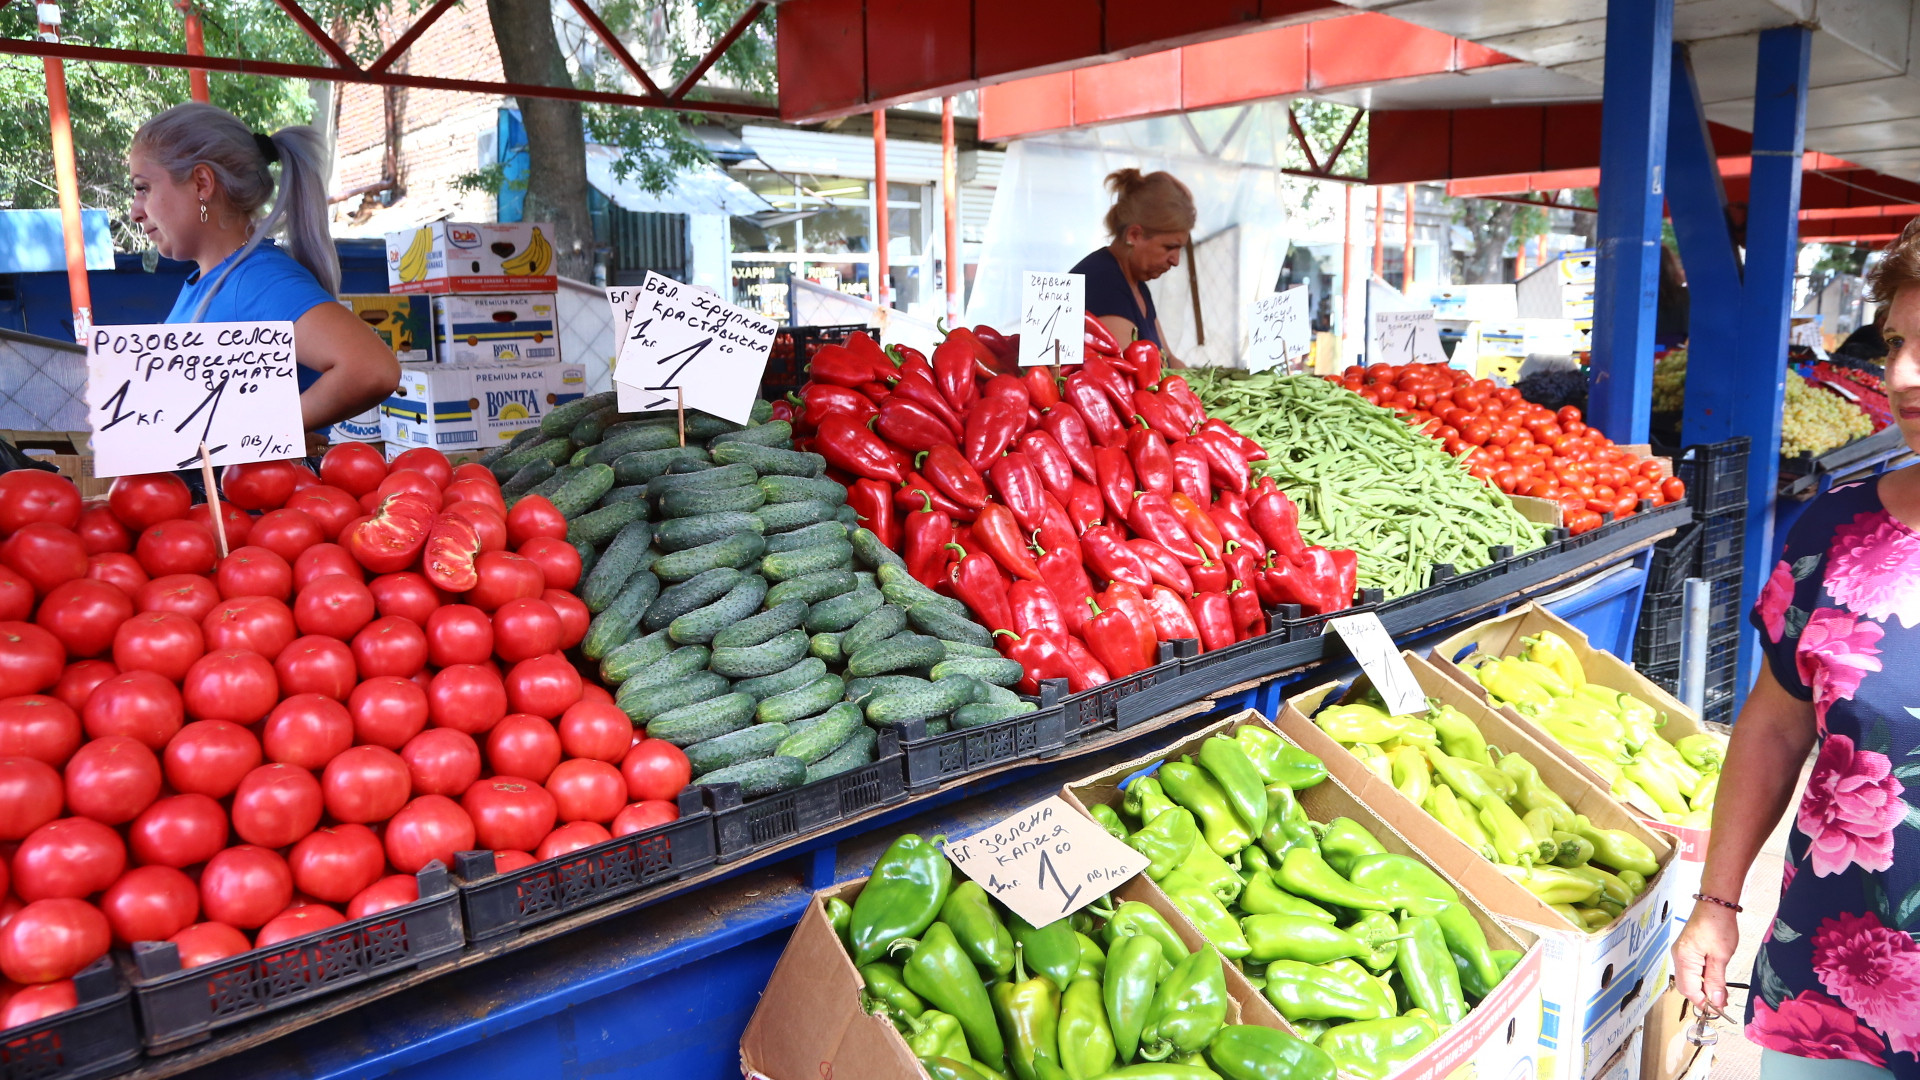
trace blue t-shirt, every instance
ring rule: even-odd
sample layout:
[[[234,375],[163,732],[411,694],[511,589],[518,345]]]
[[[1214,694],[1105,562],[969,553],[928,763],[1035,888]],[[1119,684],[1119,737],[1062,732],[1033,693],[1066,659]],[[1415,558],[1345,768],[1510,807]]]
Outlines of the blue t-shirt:
[[[234,256],[230,256],[208,272],[191,274],[165,321],[169,323],[264,321],[295,321],[321,304],[337,302],[307,269],[267,239],[227,275],[198,321],[193,316],[202,298],[224,272]],[[318,372],[303,366],[298,368],[299,386],[303,392],[320,376]]]
[[[1157,315],[1151,293],[1143,284],[1139,290],[1145,304],[1144,312],[1134,300],[1132,290],[1117,259],[1109,248],[1101,248],[1090,254],[1074,266],[1070,272],[1085,275],[1085,311],[1094,317],[1109,316],[1124,318],[1134,323],[1140,339],[1153,342],[1156,347],[1165,348],[1158,336]]]

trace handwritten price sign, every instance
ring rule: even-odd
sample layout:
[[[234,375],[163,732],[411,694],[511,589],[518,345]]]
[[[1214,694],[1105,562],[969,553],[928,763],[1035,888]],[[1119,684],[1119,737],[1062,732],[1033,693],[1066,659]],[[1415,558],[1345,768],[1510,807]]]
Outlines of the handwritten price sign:
[[[1117,839],[1055,795],[965,839],[947,842],[945,852],[958,869],[1035,927],[1046,926],[1081,909],[1146,868],[1148,859]]]
[[[1304,285],[1299,285],[1256,301],[1253,311],[1252,332],[1247,358],[1247,368],[1256,373],[1284,365],[1287,371],[1297,373],[1305,370],[1304,363],[1310,352],[1312,336],[1308,307],[1308,288]]]
[[[1447,363],[1447,358],[1440,344],[1432,309],[1413,311],[1380,311],[1372,314],[1373,328],[1368,356],[1369,363],[1401,365],[1412,363]]]
[[[1386,704],[1391,715],[1420,715],[1428,711],[1429,705],[1422,688],[1376,613],[1367,613],[1330,619],[1321,633],[1335,632],[1344,642]]]
[[[88,340],[88,404],[96,475],[105,477],[181,469],[198,463],[203,442],[214,466],[283,459],[304,454],[305,446],[294,351],[293,325],[289,322],[95,326]]]
[[[1085,275],[1028,271],[1023,276],[1022,309],[1018,362],[1019,366],[1062,365],[1081,364],[1084,357]]]
[[[614,377],[618,408],[625,413],[674,409],[681,403],[744,425],[750,418],[776,328],[774,323],[750,311],[724,302],[712,293],[650,272],[640,287],[627,316]],[[618,316],[623,300],[610,294]]]

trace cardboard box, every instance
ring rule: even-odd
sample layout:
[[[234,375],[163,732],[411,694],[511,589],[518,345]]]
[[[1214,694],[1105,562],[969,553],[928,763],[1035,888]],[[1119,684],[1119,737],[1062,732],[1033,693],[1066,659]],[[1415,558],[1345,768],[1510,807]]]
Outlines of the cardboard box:
[[[1695,1007],[1670,986],[1655,1002],[1645,1023],[1640,1072],[1641,1080],[1705,1080],[1711,1071],[1715,1047],[1696,1045],[1687,1039],[1687,1032],[1699,1018]]]
[[[1481,1077],[1505,1077],[1529,1074],[1538,1039],[1544,950],[1534,932],[1504,925],[1467,888],[1460,889],[1464,902],[1470,907],[1494,948],[1517,949],[1525,954],[1504,981],[1463,1020],[1396,1074],[1393,1080],[1441,1080],[1470,1061]],[[1259,713],[1250,710],[1208,726],[1173,747],[1125,763],[1062,788],[1063,797],[1083,813],[1094,803],[1118,807],[1123,782],[1183,753],[1197,753],[1201,741],[1217,733],[1230,734],[1246,725],[1271,726]],[[1300,803],[1313,821],[1325,823],[1344,816],[1366,827],[1388,850],[1432,864],[1396,828],[1334,776],[1300,793]],[[1236,967],[1227,965],[1228,991],[1242,1011],[1246,1022],[1298,1033]],[[1190,948],[1198,949],[1206,939],[1143,873],[1127,884],[1152,891],[1155,907],[1163,913]]]
[[[340,303],[369,325],[402,363],[422,363],[430,360],[429,308],[426,297],[389,294],[343,294],[338,298]]]
[[[1627,1041],[1656,994],[1649,978],[1663,961],[1674,926],[1670,875],[1664,869],[1673,859],[1672,846],[1613,800],[1608,791],[1549,752],[1528,732],[1413,653],[1403,654],[1426,696],[1455,707],[1479,725],[1490,746],[1527,756],[1548,786],[1599,827],[1623,830],[1650,846],[1663,869],[1620,918],[1597,934],[1573,927],[1564,917],[1506,876],[1314,725],[1309,718],[1324,705],[1359,698],[1366,686],[1363,676],[1343,695],[1338,683],[1327,683],[1287,699],[1277,725],[1286,737],[1323,759],[1332,775],[1395,827],[1435,868],[1501,919],[1538,935],[1544,948],[1540,1076],[1544,1080],[1593,1080],[1595,1071]]]
[[[94,457],[89,447],[90,431],[58,432],[8,430],[0,432],[0,436],[35,460],[49,464],[74,483],[83,499],[105,496],[109,491],[115,478],[94,476]]]
[[[1643,1052],[1644,1036],[1642,1028],[1636,1028],[1624,1044],[1601,1066],[1593,1080],[1639,1080]]]
[[[557,296],[550,292],[500,295],[456,295],[431,297],[434,358],[438,363],[553,363],[563,361],[557,330]]]
[[[469,223],[441,221],[386,235],[388,284],[390,293],[467,293],[554,292],[557,286],[552,245],[554,230],[550,223]]]
[[[504,443],[526,428],[538,424],[551,408],[583,396],[586,378],[583,366],[560,364],[435,364],[403,365],[400,383],[381,409],[381,434],[391,453],[418,446],[432,446],[448,452],[482,451]]]
[[[382,413],[381,408],[377,406],[358,415],[331,425],[327,430],[328,441],[333,444],[350,442],[373,443],[381,442],[382,436],[381,421]]]

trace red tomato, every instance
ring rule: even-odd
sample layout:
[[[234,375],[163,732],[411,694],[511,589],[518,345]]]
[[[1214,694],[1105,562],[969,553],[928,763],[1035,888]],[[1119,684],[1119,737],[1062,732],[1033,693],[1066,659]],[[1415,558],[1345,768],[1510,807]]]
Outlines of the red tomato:
[[[533,864],[537,861],[531,853],[522,850],[504,849],[494,851],[495,873],[506,874]]]
[[[364,568],[379,574],[405,570],[416,561],[426,540],[436,509],[428,500],[410,492],[402,492],[384,497],[372,516],[351,524],[342,530],[340,542]]]
[[[322,816],[323,796],[319,782],[306,769],[271,762],[249,772],[235,791],[232,807],[233,830],[247,843],[269,848],[282,848],[309,834]]]
[[[614,704],[616,700],[614,695],[596,683],[583,680],[581,697],[580,701],[590,701],[608,704]]]
[[[30,618],[35,598],[34,588],[25,576],[0,563],[0,621],[23,621]]]
[[[472,461],[454,467],[450,478],[455,482],[469,478],[492,484],[496,489],[500,486],[498,479],[494,477],[489,467]]]
[[[63,806],[64,788],[61,775],[45,762],[23,757],[0,758],[0,841],[19,841],[42,825],[59,817]]]
[[[456,479],[449,484],[444,492],[445,503],[448,508],[462,501],[473,501],[491,508],[501,517],[503,527],[507,508],[498,483],[489,475],[484,479],[473,477]]]
[[[398,493],[412,493],[423,499],[437,514],[443,507],[445,502],[441,484],[416,469],[393,469],[372,495],[363,497],[362,503],[370,512],[381,500]]]
[[[320,477],[323,483],[346,491],[355,499],[376,489],[387,473],[388,468],[379,451],[362,443],[342,443],[329,449],[321,460]]]
[[[440,594],[419,573],[399,572],[381,575],[368,583],[380,615],[404,618],[424,627],[441,603]]]
[[[112,735],[130,736],[157,754],[164,749],[181,729],[185,718],[182,696],[175,685],[153,671],[135,670],[111,677],[97,686],[81,712],[83,726],[89,736],[96,739]]]
[[[294,603],[292,616],[303,634],[322,635],[344,641],[351,639],[375,617],[376,605],[373,593],[359,577],[336,574],[318,578],[302,588]]]
[[[152,579],[136,596],[136,609],[141,612],[173,612],[188,617],[197,626],[221,598],[213,582],[206,577],[196,574],[174,574]]]
[[[221,922],[202,922],[186,928],[169,939],[176,946],[182,968],[188,969],[216,962],[250,950],[253,946],[250,940],[238,930]]]
[[[258,930],[254,943],[256,948],[266,948],[288,940],[319,932],[345,921],[345,916],[333,908],[319,904],[310,904],[281,913]]]
[[[471,736],[450,728],[432,728],[418,734],[399,751],[407,765],[413,792],[419,795],[458,795],[479,778],[481,767],[480,750]]]
[[[560,857],[612,839],[612,835],[603,825],[590,821],[575,821],[562,825],[551,832],[541,843],[533,855],[538,862]]]
[[[315,544],[303,551],[293,564],[293,585],[296,590],[303,590],[316,580],[329,575],[342,575],[357,581],[365,581],[365,571],[342,546],[332,543]]]
[[[305,514],[318,525],[324,540],[333,541],[344,527],[363,513],[356,497],[339,488],[323,484],[317,484],[296,492],[287,502],[285,509]]]
[[[0,1031],[39,1021],[76,1008],[78,1003],[76,987],[71,978],[23,987],[10,995],[5,996],[0,1007]]]
[[[582,565],[578,549],[565,541],[547,537],[535,537],[520,547],[518,554],[541,567],[546,588],[568,590],[578,583],[582,573]]]
[[[296,467],[289,461],[271,461],[231,465],[224,468],[221,479],[221,491],[224,498],[243,510],[256,511],[272,510],[282,506],[295,490]]]
[[[0,753],[10,757],[26,757],[41,761],[55,768],[63,766],[82,742],[82,727],[79,717],[72,709],[57,699],[40,695],[27,695],[0,700]]]
[[[226,846],[229,834],[227,813],[216,800],[204,794],[182,794],[160,799],[144,811],[129,828],[129,844],[135,863],[182,868],[204,862]]]
[[[580,759],[563,760],[548,777],[545,785],[555,798],[560,820],[569,822],[586,820],[604,824],[610,822],[628,800],[625,782],[619,770],[604,761]]]
[[[482,552],[504,550],[507,546],[507,532],[503,516],[491,506],[477,501],[470,500],[447,506],[442,513],[446,516],[455,517],[465,521],[472,526],[479,540],[478,550]]]
[[[13,892],[28,903],[51,898],[82,898],[101,891],[119,877],[126,867],[126,847],[119,834],[104,824],[80,816],[53,820],[31,832],[13,854],[11,864]]]
[[[192,503],[190,490],[182,479],[173,473],[154,473],[119,477],[114,480],[107,497],[107,503],[112,515],[128,529],[137,532],[164,521],[180,518],[186,514]]]
[[[434,726],[479,735],[491,730],[507,713],[507,694],[499,675],[490,667],[472,664],[457,664],[446,667],[433,676],[428,692],[429,714]]]
[[[82,660],[68,664],[61,677],[51,692],[52,696],[77,712],[98,685],[119,672],[112,663],[102,660]]]
[[[677,804],[672,802],[657,800],[634,802],[623,808],[613,821],[610,832],[616,837],[625,836],[677,820],[679,816]]]
[[[1669,502],[1677,501],[1685,497],[1686,492],[1684,482],[1678,477],[1668,477],[1660,481],[1659,492]]]
[[[565,540],[567,532],[567,520],[546,497],[541,495],[527,495],[518,500],[507,514],[509,544],[517,549],[536,536]]]
[[[562,629],[558,615],[550,605],[540,599],[523,597],[510,600],[498,606],[493,613],[495,650],[504,662],[516,663],[558,650]]]
[[[317,694],[345,702],[358,682],[357,667],[350,649],[344,642],[328,636],[308,635],[295,640],[274,660],[274,668],[281,692],[286,695]]]
[[[28,522],[0,544],[0,561],[26,578],[43,596],[62,582],[84,577],[87,571],[87,551],[79,536],[70,529],[41,521]]]
[[[492,620],[477,608],[463,604],[452,604],[436,608],[428,618],[425,628],[429,649],[428,660],[436,667],[484,663],[491,657],[494,647],[494,629]]]
[[[293,695],[281,701],[269,715],[261,731],[262,746],[268,760],[317,772],[353,745],[353,722],[345,706],[334,698],[309,693]]]
[[[220,505],[221,517],[226,542],[229,550],[247,543],[255,519],[244,511],[224,501]],[[196,523],[207,530],[209,536],[214,535],[213,519],[207,503],[194,505],[186,514],[183,519]]]
[[[691,765],[684,752],[679,747],[660,739],[643,738],[640,742],[634,743],[622,758],[621,771],[625,779],[629,798],[636,801],[670,801],[675,799],[691,780]]]
[[[160,763],[152,750],[137,740],[122,735],[110,735],[92,739],[81,747],[66,764],[64,771],[65,802],[73,813],[109,825],[118,825],[132,820],[158,797],[162,782]]]
[[[213,578],[222,598],[260,596],[285,601],[293,595],[293,571],[291,565],[277,553],[265,547],[250,545],[235,549],[219,563]]]
[[[221,851],[208,861],[200,880],[201,907],[209,919],[241,929],[253,929],[261,926],[286,909],[293,899],[293,879],[287,863],[277,852],[263,847],[243,843]]]
[[[249,596],[223,601],[210,611],[203,621],[202,628],[208,651],[241,650],[256,653],[271,662],[298,635],[293,614],[283,601],[267,596]]]
[[[183,681],[183,695],[188,713],[196,719],[216,719],[249,725],[267,715],[279,698],[278,683],[271,663],[260,654],[239,650],[210,652],[193,663]]]
[[[105,954],[111,941],[111,929],[106,917],[92,905],[81,900],[56,898],[31,902],[0,929],[0,973],[15,982],[25,984],[48,983],[68,979]]]
[[[264,756],[260,743],[252,731],[237,724],[221,720],[199,720],[182,728],[168,744],[164,752],[164,770],[168,784],[176,791],[223,798],[233,793],[245,776],[262,763]]]
[[[405,760],[393,751],[377,746],[357,746],[345,751],[328,763],[322,778],[322,790],[328,814],[337,821],[364,824],[385,821],[405,805],[411,793],[411,775]]]
[[[290,563],[308,548],[328,540],[319,522],[301,510],[288,508],[271,511],[255,521],[249,536],[249,544],[272,550]]]
[[[98,656],[110,648],[119,625],[134,614],[132,599],[118,587],[101,581],[83,578],[63,583],[53,588],[42,601],[35,622],[59,640],[71,657],[82,658]]]
[[[389,472],[404,470],[416,470],[424,474],[436,488],[443,488],[449,485],[452,479],[452,467],[446,455],[437,449],[421,447],[407,450],[396,456],[389,466]]]
[[[472,523],[463,516],[443,513],[436,516],[422,552],[422,570],[429,583],[444,592],[459,593],[473,588],[480,582],[475,569],[475,559],[480,553],[480,538]]]
[[[477,844],[484,849],[529,849],[537,846],[554,827],[557,809],[553,796],[536,781],[512,775],[497,775],[470,785],[460,802],[472,820]]]
[[[171,682],[179,682],[206,651],[205,636],[198,620],[176,611],[146,611],[133,616],[121,624],[113,639],[113,663],[122,672],[138,670],[154,672]]]
[[[554,726],[545,719],[525,714],[512,714],[503,719],[489,731],[486,747],[487,761],[497,774],[528,777],[543,783],[562,758],[562,742]]]
[[[118,551],[90,555],[87,578],[115,586],[130,598],[137,596],[150,579],[135,557]]]
[[[18,469],[0,476],[0,532],[14,533],[31,523],[48,523],[68,530],[77,525],[81,512],[81,498],[72,482],[56,474],[38,469]]]
[[[561,653],[551,653],[514,664],[505,680],[510,711],[529,713],[551,719],[558,716],[580,699],[582,683],[579,673]]]
[[[295,886],[301,893],[331,904],[344,904],[380,878],[385,868],[385,855],[379,838],[363,824],[350,823],[319,828],[296,844],[288,859]]]
[[[362,679],[385,675],[408,677],[424,668],[427,660],[428,646],[425,632],[411,620],[395,616],[388,616],[370,622],[353,637],[351,647]]]
[[[468,602],[490,613],[511,599],[538,597],[545,587],[543,573],[537,563],[516,554],[503,552],[483,552],[475,561],[479,583],[468,592]]]
[[[347,906],[347,917],[353,921],[412,903],[418,900],[418,879],[412,875],[395,874],[384,877],[354,896]]]
[[[385,845],[388,859],[396,869],[406,873],[416,873],[430,861],[437,860],[447,866],[452,866],[455,852],[473,849],[475,841],[474,823],[465,810],[451,799],[439,794],[427,794],[414,799],[390,821],[385,831]]]
[[[80,537],[84,550],[90,555],[131,552],[133,544],[133,535],[112,513],[104,504],[94,503],[84,508],[75,529],[76,534]]]
[[[558,733],[565,752],[570,757],[591,759],[612,763],[621,762],[632,743],[634,726],[627,714],[616,706],[590,702],[576,702],[563,713],[558,725]]]
[[[28,622],[0,622],[0,697],[12,697],[36,693],[54,686],[64,668],[64,648],[59,640],[46,630]]]
[[[584,603],[574,593],[555,588],[550,588],[542,592],[540,599],[546,602],[555,612],[560,622],[560,636],[556,647],[563,650],[572,648],[583,639],[590,625],[592,616]]]
[[[156,578],[174,574],[207,574],[216,566],[218,551],[214,536],[206,526],[192,520],[177,519],[158,524],[142,532],[135,546],[135,555],[149,575]]]
[[[176,868],[162,865],[136,867],[121,876],[101,897],[100,908],[112,929],[114,940],[124,947],[136,941],[163,941],[191,925],[198,916],[199,906],[198,888],[193,880]]]
[[[398,751],[425,728],[429,711],[426,690],[407,678],[389,676],[365,680],[353,689],[348,700],[349,711],[354,721],[356,741]]]

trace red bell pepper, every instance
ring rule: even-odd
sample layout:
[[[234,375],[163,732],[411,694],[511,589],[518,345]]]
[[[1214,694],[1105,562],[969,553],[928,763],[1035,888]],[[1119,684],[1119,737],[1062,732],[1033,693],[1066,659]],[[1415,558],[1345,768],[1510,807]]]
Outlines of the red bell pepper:
[[[1089,380],[1101,390],[1119,418],[1123,427],[1134,411],[1134,388],[1130,376],[1105,357],[1095,355],[1087,358],[1077,373]]]
[[[1129,433],[1127,452],[1140,488],[1165,495],[1174,492],[1175,476],[1172,458],[1165,439],[1156,431],[1136,426]]]
[[[1011,340],[991,326],[982,324],[974,326],[972,331],[976,339],[989,350],[1000,363],[1017,362],[1017,341]]]
[[[881,381],[887,381],[897,376],[897,365],[891,356],[881,349],[877,342],[864,331],[856,331],[847,340],[846,347],[864,362],[875,372],[875,378]]]
[[[967,414],[964,447],[966,460],[983,473],[993,462],[1012,445],[1014,439],[1025,428],[1027,407],[1023,387],[1019,397],[1009,393],[989,393],[979,399]]]
[[[949,515],[938,510],[924,510],[905,515],[903,523],[904,539],[904,556],[910,575],[927,587],[934,588],[944,579],[949,556],[947,545],[954,542],[954,527]]]
[[[823,420],[832,415],[843,415],[857,423],[864,424],[877,413],[874,402],[857,389],[825,382],[813,381],[803,387],[797,396],[800,407],[796,413],[795,421],[805,429],[816,429]]]
[[[1331,551],[1318,545],[1308,547],[1288,561],[1299,569],[1312,598],[1312,614],[1322,614],[1345,609],[1351,605],[1351,595],[1342,596],[1340,588],[1340,571]]]
[[[1098,526],[1085,531],[1081,538],[1088,568],[1107,581],[1126,581],[1143,589],[1153,584],[1151,573],[1138,554],[1131,550],[1116,529],[1111,526]]]
[[[1043,426],[1061,447],[1076,473],[1090,484],[1098,481],[1093,458],[1093,446],[1084,419],[1073,405],[1063,401],[1043,411],[1042,416]]]
[[[938,444],[957,445],[954,434],[936,415],[921,405],[896,393],[880,405],[873,427],[876,433],[897,448],[911,452],[925,451]]]
[[[896,516],[892,498],[888,486],[879,481],[863,478],[848,486],[847,504],[854,509],[862,526],[872,531],[882,544],[891,550],[898,550],[901,546],[901,528]]]
[[[1198,627],[1202,651],[1215,651],[1232,645],[1236,640],[1229,599],[1225,593],[1216,591],[1206,591],[1196,594],[1192,606],[1192,611]]]
[[[981,509],[972,526],[975,543],[990,556],[1004,570],[1015,577],[1033,581],[1041,580],[1041,575],[1024,541],[1024,535],[1014,516],[1006,507],[996,503],[990,503]]]
[[[1202,424],[1207,417],[1204,405],[1183,377],[1176,375],[1162,379],[1160,390],[1162,397],[1178,414],[1183,427],[1191,430]]]
[[[1060,402],[1059,386],[1053,367],[1043,365],[1027,368],[1021,378],[1028,392],[1030,405],[1044,410]]]
[[[1298,555],[1306,546],[1298,530],[1298,508],[1286,494],[1273,485],[1271,478],[1265,478],[1249,504],[1248,521],[1260,535],[1270,550],[1286,560]]]
[[[958,340],[964,343],[971,349],[974,361],[974,372],[985,379],[1007,371],[1017,371],[1017,335],[1011,336],[1016,348],[1015,362],[1005,362],[967,327],[961,326],[949,331],[947,340]]]
[[[1131,463],[1124,449],[1118,446],[1103,446],[1095,450],[1095,461],[1100,491],[1115,523],[1127,523],[1136,491],[1138,487]]]
[[[1219,560],[1207,560],[1196,566],[1186,567],[1194,584],[1193,593],[1204,592],[1225,592],[1232,579],[1231,572],[1225,563]]]
[[[891,384],[878,381],[870,381],[861,384],[858,388],[864,395],[877,404],[884,401],[891,393]]]
[[[1145,591],[1145,600],[1151,612],[1156,636],[1160,641],[1172,641],[1182,639],[1199,639],[1199,629],[1191,610],[1183,596],[1175,590],[1164,585],[1156,584]]]
[[[1204,451],[1183,439],[1170,445],[1169,454],[1172,465],[1174,487],[1185,493],[1199,505],[1208,505],[1213,499],[1210,463]]]
[[[1122,677],[1150,666],[1140,647],[1140,627],[1136,627],[1133,615],[1117,606],[1102,608],[1096,600],[1088,600],[1092,614],[1083,631],[1087,647],[1103,668],[1115,677]],[[1150,636],[1152,629],[1150,622],[1144,629]]]
[[[1082,671],[1069,654],[1066,643],[1070,636],[1038,630],[1018,633],[1006,629],[995,634],[996,646],[1004,656],[1022,664],[1023,674],[1017,688],[1030,695],[1038,695],[1041,681],[1058,678],[1068,679],[1071,692],[1073,681]]]
[[[813,381],[848,387],[858,387],[877,380],[879,373],[872,364],[845,346],[828,344],[817,350],[807,365],[807,373]]]
[[[1183,564],[1158,543],[1142,538],[1126,541],[1126,546],[1142,561],[1154,583],[1172,588],[1183,596],[1194,593],[1193,581]]]
[[[1091,483],[1075,477],[1065,504],[1070,518],[1078,532],[1083,532],[1104,520],[1104,503],[1099,490]]]
[[[1070,632],[1056,597],[1043,582],[1015,580],[1009,588],[1008,595],[1016,629],[1023,635],[1036,630],[1065,635]]]
[[[1230,615],[1237,640],[1242,640],[1260,636],[1267,632],[1265,617],[1255,588],[1251,583],[1244,581],[1235,581],[1228,595]]]
[[[958,413],[964,414],[977,400],[973,347],[971,333],[963,340],[955,333],[948,336],[934,351],[932,358],[935,384],[949,404]]]
[[[1225,539],[1207,512],[1200,505],[1183,493],[1175,492],[1167,497],[1168,505],[1172,508],[1189,535],[1199,547],[1204,556],[1217,559],[1225,549]]]
[[[1339,606],[1333,610],[1343,610],[1350,606],[1357,589],[1357,553],[1349,549],[1332,549],[1332,556],[1336,570],[1336,586],[1338,591],[1334,598]]]
[[[1244,493],[1227,491],[1216,491],[1212,505],[1222,507],[1234,513],[1242,519],[1251,521],[1248,499]]]
[[[1158,662],[1158,639],[1155,633],[1152,612],[1141,588],[1128,583],[1116,583],[1095,597],[1103,607],[1116,608],[1127,614],[1135,630],[1140,654],[1145,666],[1152,666]]]
[[[1046,431],[1034,430],[1023,433],[1016,441],[1016,445],[1037,473],[1047,492],[1063,502],[1067,499],[1074,480],[1074,471],[1070,460],[1055,438]]]
[[[1131,369],[1135,386],[1140,389],[1152,389],[1161,381],[1163,369],[1162,357],[1158,348],[1152,341],[1138,340],[1127,345],[1123,351],[1123,358]]]
[[[1045,551],[1064,547],[1078,558],[1082,553],[1078,530],[1060,502],[1049,495],[1044,498],[1046,506],[1041,525],[1036,532],[1038,546]]]
[[[1007,591],[1008,581],[991,556],[979,551],[969,553],[962,544],[954,543],[947,548],[957,555],[957,560],[948,567],[948,581],[954,596],[964,603],[980,623],[992,630],[1011,629],[1013,620]]]
[[[1070,661],[1069,680],[1069,691],[1075,693],[1112,681],[1112,677],[1078,635],[1068,635],[1063,643]]]
[[[1308,567],[1302,562],[1276,553],[1270,555],[1266,565],[1261,572],[1259,587],[1263,601],[1271,605],[1297,604],[1305,615],[1322,614],[1322,605],[1325,601]]]
[[[917,371],[904,371],[893,387],[893,394],[914,402],[935,415],[952,432],[956,445],[964,430],[964,423],[932,382],[930,376]]]
[[[941,444],[929,449],[919,463],[922,472],[937,488],[955,502],[976,511],[985,505],[989,496],[984,478],[961,454],[957,448]]]
[[[1209,418],[1202,421],[1200,425],[1201,430],[1210,432],[1227,438],[1248,462],[1265,460],[1267,456],[1263,448],[1257,443],[1241,434],[1229,424],[1216,418]]]
[[[1044,518],[1047,492],[1038,473],[1023,453],[1013,451],[1002,455],[992,461],[986,473],[999,499],[1018,521],[1020,529],[1029,532],[1039,529]]]
[[[1166,497],[1150,492],[1136,492],[1126,521],[1136,534],[1156,541],[1187,566],[1198,565],[1204,561],[1204,554],[1184,525]]]
[[[1042,425],[1042,416],[1041,411],[1037,406],[1029,405],[1026,414],[1026,421],[1022,429],[1022,433],[1040,429]]]
[[[1042,553],[1037,562],[1045,582],[1059,604],[1062,615],[1070,631],[1078,633],[1087,618],[1086,599],[1092,596],[1094,591],[1081,559],[1064,548],[1053,548]]]
[[[1249,467],[1246,459],[1228,438],[1217,433],[1202,430],[1189,437],[1188,441],[1197,445],[1208,457],[1213,482],[1222,489],[1243,492],[1249,487]]]
[[[1251,587],[1257,585],[1259,575],[1264,566],[1262,559],[1254,554],[1253,549],[1230,545],[1230,549],[1223,554],[1222,561],[1229,574],[1230,582],[1241,582]]]
[[[1109,329],[1090,313],[1083,313],[1083,342],[1086,347],[1111,356],[1120,356],[1121,347]]]
[[[926,355],[909,346],[895,344],[887,347],[885,351],[893,358],[901,376],[911,373],[921,374],[931,384],[934,379],[933,369]]]
[[[1141,422],[1160,434],[1169,442],[1176,442],[1188,437],[1190,430],[1182,425],[1166,406],[1160,395],[1145,389],[1134,391],[1130,403],[1130,410],[1137,422]]]
[[[1263,560],[1268,550],[1266,544],[1259,534],[1244,517],[1221,505],[1216,504],[1207,510],[1207,514],[1223,540],[1252,550],[1258,558]]]
[[[1084,422],[1091,441],[1099,446],[1112,446],[1124,441],[1125,432],[1104,391],[1082,371],[1077,371],[1067,377],[1064,384],[1063,401],[1073,406]]]
[[[972,521],[975,511],[950,499],[937,487],[916,472],[909,472],[902,484],[894,493],[894,504],[904,513],[912,513],[928,508],[948,514],[951,519],[957,521]]]
[[[904,479],[906,471],[899,453],[884,442],[869,428],[846,417],[828,416],[820,426],[815,449],[833,466],[856,476],[899,483]]]

